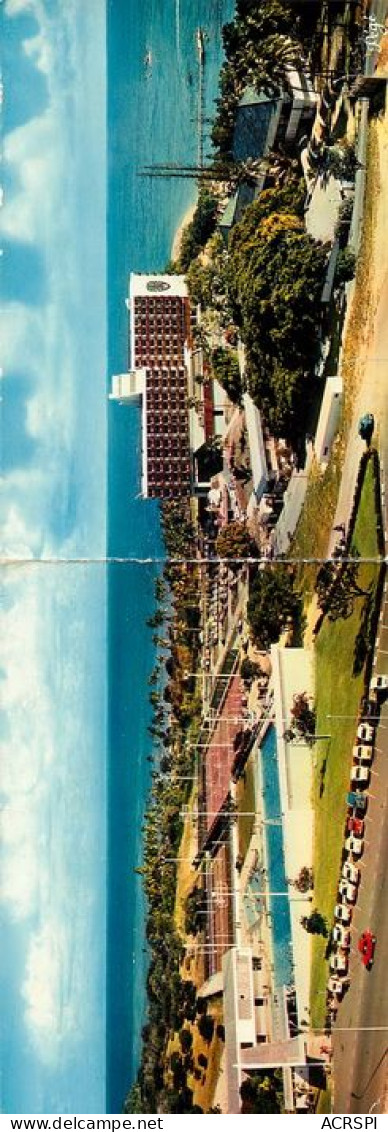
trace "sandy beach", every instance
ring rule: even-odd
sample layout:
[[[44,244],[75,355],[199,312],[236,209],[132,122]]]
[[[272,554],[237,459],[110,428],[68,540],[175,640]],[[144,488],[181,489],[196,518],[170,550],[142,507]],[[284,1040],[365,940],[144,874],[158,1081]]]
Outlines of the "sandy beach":
[[[187,210],[176,231],[173,240],[171,250],[171,259],[174,261],[178,259],[180,252],[181,243],[183,231],[188,225],[192,221],[196,206],[196,202],[194,202]]]

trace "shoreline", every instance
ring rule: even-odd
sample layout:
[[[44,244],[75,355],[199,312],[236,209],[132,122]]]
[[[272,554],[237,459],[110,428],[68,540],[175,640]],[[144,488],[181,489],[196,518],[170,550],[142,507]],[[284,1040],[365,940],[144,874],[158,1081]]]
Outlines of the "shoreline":
[[[197,204],[197,200],[189,206],[179,224],[174,235],[171,247],[171,260],[175,261],[179,258],[183,233],[185,229],[192,221]]]

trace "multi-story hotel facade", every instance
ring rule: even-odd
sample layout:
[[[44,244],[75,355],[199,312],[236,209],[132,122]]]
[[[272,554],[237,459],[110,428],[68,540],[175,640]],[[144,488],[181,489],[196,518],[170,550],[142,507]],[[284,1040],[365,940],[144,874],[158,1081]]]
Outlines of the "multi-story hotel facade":
[[[190,304],[184,277],[179,275],[131,274],[127,304],[130,319],[129,334],[129,353],[130,373],[113,377],[111,398],[127,402],[140,397],[142,401],[142,493],[145,497],[168,498],[190,494],[191,482],[187,373],[185,363],[185,347],[191,338],[191,323]]]

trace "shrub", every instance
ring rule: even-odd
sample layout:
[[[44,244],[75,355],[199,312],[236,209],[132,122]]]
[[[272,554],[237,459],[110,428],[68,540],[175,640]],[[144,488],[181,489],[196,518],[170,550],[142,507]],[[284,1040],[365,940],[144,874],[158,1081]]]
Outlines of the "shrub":
[[[345,248],[339,251],[336,267],[335,280],[336,284],[344,284],[349,281],[354,277],[356,265],[356,258],[355,254],[351,248]]]
[[[191,1031],[186,1028],[181,1031],[179,1037],[181,1048],[184,1053],[189,1053],[192,1047],[193,1043],[193,1037]]]
[[[300,871],[298,876],[294,882],[294,886],[299,892],[304,893],[308,892],[313,886],[313,871],[309,868],[307,866],[303,866]]]
[[[245,683],[250,685],[254,679],[260,675],[260,669],[258,665],[257,665],[249,659],[245,658],[242,662],[240,668],[240,674],[242,679]]]
[[[214,1019],[210,1015],[206,1015],[201,1017],[198,1025],[199,1032],[208,1045],[211,1041],[213,1036],[214,1030]]]

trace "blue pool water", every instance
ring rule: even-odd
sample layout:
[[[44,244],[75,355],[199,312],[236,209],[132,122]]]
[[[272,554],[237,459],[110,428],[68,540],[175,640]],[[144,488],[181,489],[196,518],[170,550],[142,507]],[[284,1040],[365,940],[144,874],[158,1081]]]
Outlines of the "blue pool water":
[[[275,985],[279,986],[291,983],[292,979],[291,958],[291,927],[288,897],[275,897],[269,899],[272,927]],[[271,726],[267,731],[261,746],[261,763],[264,810],[266,819],[276,819],[280,816],[281,808],[275,727]],[[284,892],[287,888],[284,857],[283,831],[280,825],[266,825],[265,829],[269,892]]]

